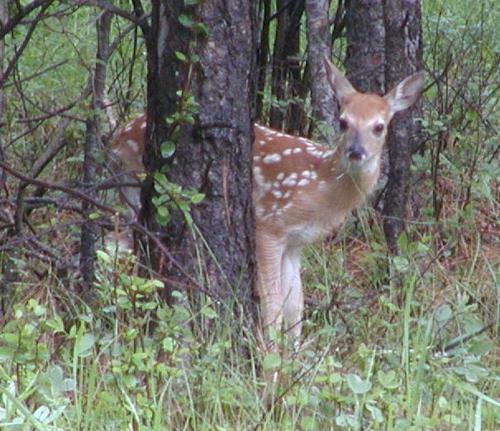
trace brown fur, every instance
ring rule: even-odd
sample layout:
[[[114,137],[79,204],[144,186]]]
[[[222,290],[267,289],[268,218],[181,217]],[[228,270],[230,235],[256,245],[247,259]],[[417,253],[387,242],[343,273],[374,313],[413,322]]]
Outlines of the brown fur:
[[[256,125],[253,146],[253,201],[256,217],[256,255],[258,268],[255,288],[260,299],[262,324],[266,331],[270,328],[281,329],[283,322],[296,340],[300,336],[302,323],[303,295],[300,274],[300,259],[302,247],[327,234],[333,229],[339,227],[350,212],[362,203],[375,186],[379,175],[381,151],[386,139],[387,128],[394,113],[406,108],[415,102],[423,84],[423,74],[415,74],[403,81],[384,97],[356,92],[347,79],[329,62],[325,60],[327,76],[341,104],[341,118],[346,130],[340,134],[334,150],[305,139],[296,137]],[[142,156],[144,149],[145,114],[129,123],[118,131],[111,146],[112,151],[122,162],[124,169],[139,172],[143,171]],[[132,194],[133,201],[138,202],[137,197]]]

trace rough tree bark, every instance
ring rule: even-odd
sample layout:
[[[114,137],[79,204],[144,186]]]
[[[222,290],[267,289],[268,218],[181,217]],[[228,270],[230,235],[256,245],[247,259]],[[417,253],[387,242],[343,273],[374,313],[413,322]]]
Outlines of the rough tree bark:
[[[3,72],[4,54],[4,40],[2,37],[0,40],[0,82],[4,82]],[[0,27],[3,27],[7,20],[7,16],[6,5],[4,1],[0,1]],[[0,86],[0,128],[2,127],[4,111],[5,103],[5,98],[3,89]],[[6,175],[3,169],[0,168],[0,188],[3,187],[5,181]],[[2,136],[0,134],[0,161],[4,161],[3,142]]]
[[[389,90],[402,79],[421,68],[421,17],[420,2],[416,0],[350,0],[347,4],[346,26],[347,30],[347,56],[346,60],[347,74],[354,86],[360,90],[381,94]],[[388,138],[388,152],[383,155],[383,167],[382,178],[387,178],[387,185],[381,202],[384,218],[384,231],[390,252],[397,252],[397,238],[404,228],[404,223],[409,193],[409,174],[412,149],[418,145],[419,130],[414,118],[420,109],[418,105],[407,111],[398,113],[390,128]]]
[[[153,7],[151,32],[148,44],[148,114],[154,118],[148,121],[145,163],[149,173],[163,165],[169,180],[186,188],[191,188],[206,194],[204,201],[191,207],[194,228],[190,227],[178,212],[174,213],[168,225],[162,229],[164,242],[171,254],[184,270],[180,272],[171,260],[163,269],[171,287],[189,289],[193,288],[193,278],[202,283],[210,295],[228,305],[236,298],[243,304],[252,304],[252,279],[254,268],[254,228],[251,195],[251,146],[253,131],[253,118],[256,39],[254,34],[256,15],[255,2],[251,0],[206,0],[194,7],[185,7],[177,0],[164,0]],[[191,92],[199,105],[194,124],[182,124],[178,131],[175,154],[166,161],[159,158],[159,146],[169,132],[161,116],[172,114],[179,108],[176,92],[181,86]],[[209,35],[201,37],[181,28],[178,18],[181,13],[205,25]],[[151,185],[145,189],[145,218],[150,226],[154,225],[154,209],[151,204]],[[193,49],[200,59],[198,63],[180,62],[175,55],[176,50],[189,55],[188,41],[193,41]]]
[[[385,27],[383,5],[383,0],[346,0],[346,30],[347,48],[345,64],[347,76],[356,89],[363,92],[369,92],[381,95],[385,92]],[[388,152],[387,146],[383,149],[381,172],[379,186],[386,183],[388,172]],[[374,202],[379,206],[380,190],[374,197]]]
[[[298,60],[300,53],[300,26],[301,20],[304,10],[304,4],[305,0],[277,0],[277,10],[276,14],[277,20],[273,52],[272,67],[271,90],[272,96],[278,101],[283,101],[296,96],[300,94],[301,75]],[[300,116],[296,108],[291,110],[290,121],[285,126],[284,122],[286,117],[282,107],[272,106],[270,113],[270,126],[280,129],[284,126],[289,133],[300,132],[298,121],[293,120]]]
[[[3,259],[3,255],[0,255],[0,315],[5,315],[5,309],[4,298],[6,297],[7,287],[13,278],[11,275],[12,272],[10,262],[8,264],[8,259]],[[4,42],[4,38],[0,38],[0,82],[4,82],[3,76],[4,60],[4,51],[5,47]],[[0,87],[0,129],[1,131],[3,121],[5,102],[5,96],[2,87]],[[7,20],[7,13],[5,1],[0,1],[0,27],[3,27]],[[3,191],[7,192],[6,183],[6,172],[0,167],[0,193]],[[2,135],[0,132],[0,162],[4,162],[5,160],[3,148],[4,148]],[[0,221],[5,215],[0,213],[0,214]],[[6,214],[5,219],[9,220]]]
[[[415,122],[415,118],[421,114],[421,108],[418,104],[409,110],[398,113],[389,130],[388,140],[389,156],[389,172],[387,185],[383,203],[384,231],[390,252],[397,252],[397,238],[404,229],[410,190],[410,168],[412,149],[417,148],[420,135],[419,125]],[[419,0],[385,0],[384,9],[384,17],[386,32],[385,48],[386,52],[386,62],[385,77],[388,90],[405,77],[421,69],[422,63],[421,32],[421,9]]]
[[[260,40],[258,48],[257,61],[258,73],[256,103],[256,114],[258,118],[263,118],[263,103],[268,67],[270,42],[271,2],[267,0],[261,0],[259,6],[259,16],[261,20],[260,27],[261,30],[260,35]]]
[[[109,37],[112,15],[109,11],[102,11],[97,20],[97,43],[96,62],[92,84],[92,99],[90,105],[90,113],[89,117],[86,121],[86,136],[84,146],[83,179],[84,186],[90,189],[96,177],[96,168],[95,155],[97,152],[97,144],[100,140],[99,125],[99,117],[98,112],[103,109],[104,103],[106,72],[106,65],[108,57],[109,45]],[[89,288],[92,284],[94,279],[95,241],[95,226],[89,221],[82,226],[81,237],[80,270],[85,288]],[[88,215],[91,211],[91,206],[86,202],[82,202],[82,210]],[[87,191],[91,197],[94,192]]]
[[[350,81],[358,91],[381,94],[384,92],[385,36],[383,5],[383,0],[351,0],[346,3],[346,27],[347,49],[345,61],[347,76]]]
[[[331,37],[329,29],[329,0],[306,0],[305,4],[307,17],[308,62],[309,78],[311,90],[311,102],[313,119],[319,122],[319,129],[323,140],[330,143],[334,134],[333,125],[336,129],[337,124],[338,110],[333,91],[327,79],[325,70],[323,66],[323,60],[325,57],[330,58],[331,52]],[[326,127],[320,127],[323,123]]]

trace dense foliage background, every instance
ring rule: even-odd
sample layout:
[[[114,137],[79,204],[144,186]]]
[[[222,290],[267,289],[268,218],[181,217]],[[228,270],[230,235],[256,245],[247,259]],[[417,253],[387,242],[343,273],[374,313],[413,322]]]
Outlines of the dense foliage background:
[[[308,309],[304,345],[299,353],[282,356],[260,352],[247,324],[219,318],[211,296],[199,295],[195,308],[182,292],[174,292],[175,305],[169,306],[159,299],[163,279],[131,257],[105,247],[102,237],[119,223],[114,214],[119,208],[109,178],[105,146],[98,146],[96,180],[90,195],[102,205],[89,212],[82,205],[82,162],[89,118],[97,114],[91,98],[97,46],[96,18],[100,12],[95,2],[69,1],[1,2],[0,19],[13,25],[0,28],[0,266],[0,429],[120,430],[209,429],[387,429],[492,430],[500,428],[498,366],[499,302],[499,175],[498,110],[500,35],[500,8],[497,1],[422,1],[423,52],[428,84],[423,99],[423,143],[412,159],[411,219],[399,242],[399,255],[387,255],[376,195],[336,236],[308,250],[304,267]],[[107,141],[118,125],[144,111],[146,88],[146,51],[134,13],[112,18],[104,110],[98,112],[102,143]],[[261,13],[269,13],[268,57],[265,68],[259,66],[258,119],[301,134],[318,133],[312,126],[306,67],[305,15],[300,13],[297,52],[284,94],[273,88],[273,77],[284,65],[272,62],[278,9],[275,1],[261,2]],[[99,235],[95,285],[87,291],[78,271],[80,229],[86,219],[91,219]],[[334,19],[333,56],[340,68],[345,54],[345,34]],[[260,371],[278,367],[281,378],[272,394],[268,393]],[[128,1],[116,1],[116,10],[132,10]],[[32,5],[33,13],[15,17]],[[331,17],[339,6],[332,1]]]

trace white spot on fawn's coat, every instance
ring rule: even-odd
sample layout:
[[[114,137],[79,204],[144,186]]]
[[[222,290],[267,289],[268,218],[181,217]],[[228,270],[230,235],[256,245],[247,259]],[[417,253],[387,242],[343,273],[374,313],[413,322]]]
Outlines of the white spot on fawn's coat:
[[[262,160],[263,163],[266,164],[276,163],[280,161],[281,161],[281,155],[276,153],[272,153],[274,154],[269,154],[265,156]]]

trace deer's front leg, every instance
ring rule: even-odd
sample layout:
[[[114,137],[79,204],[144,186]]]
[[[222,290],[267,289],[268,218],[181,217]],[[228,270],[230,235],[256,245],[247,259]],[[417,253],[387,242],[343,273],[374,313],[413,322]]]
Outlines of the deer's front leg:
[[[129,215],[133,220],[137,220],[141,207],[141,198],[140,193],[141,191],[139,187],[120,187],[120,198],[125,204],[128,208]],[[126,182],[134,183],[135,182],[139,182],[137,178],[131,175],[127,175],[122,178]]]
[[[302,318],[304,303],[301,279],[300,274],[300,269],[301,247],[288,247],[283,254],[282,265],[282,289],[284,301],[284,318],[287,332],[296,344],[299,340],[302,328]]]
[[[283,241],[277,238],[273,235],[260,232],[257,228],[256,237],[256,251],[257,267],[256,290],[259,297],[262,326],[265,336],[268,337],[269,329],[274,328],[281,331],[283,316],[284,301],[281,283],[282,278],[281,269],[281,265],[284,248]]]

